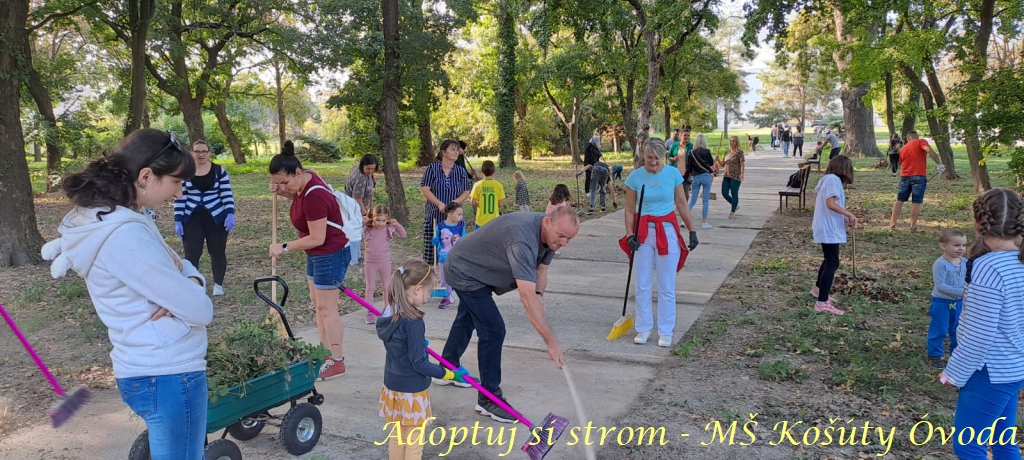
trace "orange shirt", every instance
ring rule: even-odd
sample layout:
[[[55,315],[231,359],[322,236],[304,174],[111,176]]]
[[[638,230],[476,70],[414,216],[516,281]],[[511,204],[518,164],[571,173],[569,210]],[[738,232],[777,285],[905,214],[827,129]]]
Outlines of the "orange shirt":
[[[927,153],[925,148],[928,144],[926,140],[918,138],[908,141],[900,151],[900,155],[901,177],[918,176],[923,176],[927,175]]]

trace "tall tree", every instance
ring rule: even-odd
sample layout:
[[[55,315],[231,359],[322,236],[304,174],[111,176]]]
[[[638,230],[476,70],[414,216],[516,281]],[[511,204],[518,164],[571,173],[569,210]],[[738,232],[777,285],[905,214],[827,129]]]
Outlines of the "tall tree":
[[[626,0],[632,6],[635,19],[641,30],[644,38],[647,67],[647,78],[645,91],[640,104],[637,131],[637,145],[634,151],[634,166],[639,167],[641,161],[639,145],[643,144],[648,136],[654,101],[662,71],[662,67],[670,56],[681,48],[691,36],[697,36],[701,29],[711,29],[718,22],[712,7],[712,0],[692,0],[688,1],[658,0],[651,2],[643,2],[639,0]]]
[[[25,154],[25,147],[20,116],[20,81],[25,72],[23,65],[27,36],[28,0],[7,0],[0,3],[0,84],[0,178],[0,194],[5,198],[0,203],[0,266],[18,266],[40,262],[40,251],[43,241],[37,227],[31,186]]]
[[[380,107],[380,148],[383,158],[383,165],[388,193],[392,201],[392,209],[395,219],[408,225],[409,215],[398,166],[397,139],[398,98],[401,92],[401,78],[399,56],[400,45],[399,26],[399,11],[398,0],[382,0],[383,33],[384,41],[384,79]]]
[[[516,0],[499,0],[499,13],[498,17],[499,31],[498,83],[496,94],[497,103],[496,112],[496,119],[498,126],[499,148],[499,167],[506,168],[515,168],[515,121],[516,107],[515,103],[517,86],[516,81],[516,50],[517,42],[516,23],[517,9],[515,4]]]
[[[155,0],[126,0],[128,13],[126,16],[127,24],[121,23],[122,31],[126,32],[130,39],[129,45],[131,52],[130,99],[125,131],[125,136],[133,131],[141,128],[147,109],[147,72],[145,64],[149,27],[155,11]]]

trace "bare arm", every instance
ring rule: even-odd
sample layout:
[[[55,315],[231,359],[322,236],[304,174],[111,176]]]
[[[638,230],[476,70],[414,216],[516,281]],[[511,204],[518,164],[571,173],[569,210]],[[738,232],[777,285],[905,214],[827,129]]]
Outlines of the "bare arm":
[[[845,216],[847,221],[848,225],[854,228],[858,227],[857,226],[857,217],[846,209],[838,204],[837,197],[831,196],[826,200],[826,204],[827,208],[833,211],[841,214]]]
[[[537,269],[537,276],[536,291],[543,294],[546,289],[548,270],[549,266],[544,264],[540,264]]]
[[[440,201],[432,192],[429,186],[422,186],[421,189],[422,194],[427,201],[433,204],[439,208],[443,210],[446,204],[440,202]]]
[[[941,165],[943,163],[942,162],[940,158],[935,151],[931,148],[929,144],[926,143],[924,147],[924,148],[926,152],[929,156],[937,165]]]
[[[287,242],[289,251],[294,250],[304,250],[316,248],[324,244],[326,238],[327,228],[327,218],[314,221],[307,221],[310,233],[306,236],[294,241]],[[270,252],[272,257],[279,257],[283,252],[283,247],[281,243],[271,245]]]
[[[636,217],[636,212],[637,192],[628,187],[625,187],[626,200],[625,205],[625,219],[626,237],[634,235],[634,221]]]
[[[467,190],[461,194],[454,200],[452,201],[459,203],[463,203],[469,196],[470,192],[471,191]],[[443,204],[441,207],[443,208]]]

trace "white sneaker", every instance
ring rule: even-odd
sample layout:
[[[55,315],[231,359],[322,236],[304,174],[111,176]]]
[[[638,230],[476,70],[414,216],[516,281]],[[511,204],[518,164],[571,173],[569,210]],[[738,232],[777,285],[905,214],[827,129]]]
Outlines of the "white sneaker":
[[[658,346],[663,347],[670,347],[672,344],[672,337],[670,336],[659,336],[658,345]]]
[[[633,340],[635,344],[646,344],[648,341],[650,335],[650,331],[646,331],[648,332],[641,332],[636,335]]]
[[[707,222],[704,222],[701,226],[702,229],[709,229],[713,228],[713,225]]]
[[[224,291],[222,286],[218,284],[215,284],[213,288],[213,295],[216,296],[224,296]]]
[[[438,385],[454,385],[458,387],[465,388],[470,388],[473,386],[468,383],[451,380],[446,380],[434,378],[431,378],[433,384]]]

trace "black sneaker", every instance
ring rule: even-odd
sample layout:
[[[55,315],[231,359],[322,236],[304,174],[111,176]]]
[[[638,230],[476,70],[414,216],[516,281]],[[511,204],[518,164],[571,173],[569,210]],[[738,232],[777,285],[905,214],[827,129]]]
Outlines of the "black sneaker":
[[[942,369],[945,367],[941,356],[929,356],[928,358],[929,362],[932,367]]]
[[[587,213],[587,215],[591,215],[595,213],[594,209],[590,209]]]
[[[491,418],[493,420],[502,423],[513,423],[517,421],[517,419],[507,411],[488,398],[478,394],[478,402],[474,410],[480,415]],[[499,395],[495,395],[501,400],[507,404],[507,401]]]

